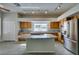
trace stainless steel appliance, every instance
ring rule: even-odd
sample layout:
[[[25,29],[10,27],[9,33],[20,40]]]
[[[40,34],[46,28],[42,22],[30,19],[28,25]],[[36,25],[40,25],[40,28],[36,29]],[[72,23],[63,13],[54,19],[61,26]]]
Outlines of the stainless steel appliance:
[[[75,54],[78,54],[78,28],[79,20],[75,19],[77,20],[69,20],[64,23],[64,47],[68,50]]]

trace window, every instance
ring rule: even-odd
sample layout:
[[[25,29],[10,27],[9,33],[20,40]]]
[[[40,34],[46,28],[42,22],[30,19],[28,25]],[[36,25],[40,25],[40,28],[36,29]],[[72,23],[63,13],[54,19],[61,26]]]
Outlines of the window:
[[[48,29],[48,24],[34,24],[34,31],[47,31]]]

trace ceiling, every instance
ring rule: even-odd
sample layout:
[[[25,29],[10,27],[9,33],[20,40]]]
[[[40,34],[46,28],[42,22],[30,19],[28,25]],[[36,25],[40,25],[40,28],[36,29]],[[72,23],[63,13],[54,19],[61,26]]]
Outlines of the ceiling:
[[[30,14],[30,16],[36,15],[38,16],[39,14],[39,16],[42,15],[44,16],[45,14],[47,18],[47,14],[48,15],[52,17],[57,17],[61,15],[62,14],[76,5],[78,4],[76,3],[18,3],[20,4],[12,3],[0,3],[2,6],[3,4],[3,7],[10,10],[10,12],[17,12],[27,14],[27,15]],[[61,8],[59,9],[56,8],[59,6],[61,5]],[[33,14],[34,15],[32,15],[32,14]]]

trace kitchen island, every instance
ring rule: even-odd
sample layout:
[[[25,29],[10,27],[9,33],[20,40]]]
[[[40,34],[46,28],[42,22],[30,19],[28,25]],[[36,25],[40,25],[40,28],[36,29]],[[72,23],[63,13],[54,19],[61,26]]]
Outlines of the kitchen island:
[[[56,36],[49,34],[40,34],[38,35],[34,34],[36,35],[31,34],[33,35],[28,35],[27,38],[27,42],[26,40],[27,47],[26,45],[27,48],[26,49],[27,51],[25,52],[30,53],[54,53],[55,51],[55,46],[54,48],[55,42],[55,40]]]

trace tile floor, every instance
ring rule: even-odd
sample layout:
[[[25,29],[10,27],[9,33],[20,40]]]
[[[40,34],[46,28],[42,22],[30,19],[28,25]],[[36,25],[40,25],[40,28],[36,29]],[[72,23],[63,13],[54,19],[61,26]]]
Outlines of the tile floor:
[[[41,55],[39,54],[26,54],[26,44],[24,43],[10,42],[3,42],[1,43],[0,44],[0,55]],[[46,53],[48,54],[43,53],[43,55],[73,55],[73,54],[65,49],[62,44],[61,44],[57,42],[56,42],[55,46],[56,52],[53,54]]]

